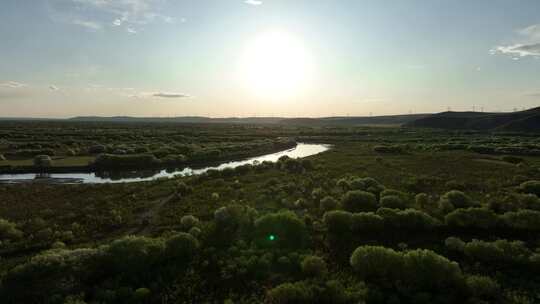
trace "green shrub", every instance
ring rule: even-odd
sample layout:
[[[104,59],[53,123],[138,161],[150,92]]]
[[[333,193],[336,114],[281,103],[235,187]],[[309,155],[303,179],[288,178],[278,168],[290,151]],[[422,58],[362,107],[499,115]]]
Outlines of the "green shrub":
[[[403,201],[407,201],[408,197],[407,193],[402,192],[397,190],[391,189],[385,189],[380,193],[380,197],[382,198],[388,196],[396,196],[403,200]]]
[[[540,181],[532,180],[534,181],[529,181],[525,182],[520,185],[520,190],[525,193],[532,194],[533,194],[540,197]]]
[[[190,234],[186,233],[178,233],[166,240],[165,245],[165,249],[164,253],[166,258],[179,268],[184,268],[194,257],[196,253],[199,246],[199,242],[195,237]]]
[[[217,226],[221,229],[226,228],[230,229],[247,228],[251,228],[258,214],[256,210],[250,207],[235,204],[223,207],[217,209],[214,213],[214,220]]]
[[[458,293],[463,290],[464,282],[463,274],[458,264],[430,250],[419,249],[410,251],[404,254],[404,259],[405,263],[403,280],[412,290],[439,291],[445,290],[452,293]]]
[[[114,241],[109,245],[104,248],[104,268],[115,274],[121,274],[128,278],[134,278],[141,277],[141,274],[147,274],[156,270],[156,267],[159,263],[165,249],[165,245],[162,239],[154,239],[145,237],[133,236],[128,236]]]
[[[527,262],[531,252],[525,245],[523,242],[519,241],[498,240],[494,242],[489,242],[478,240],[473,240],[465,244],[464,249],[465,255],[475,261],[483,262],[487,265],[510,263],[523,263]]]
[[[311,195],[314,201],[318,202],[323,198],[324,194],[324,190],[321,188],[317,188],[312,191],[312,195]]]
[[[395,281],[399,280],[403,270],[404,264],[403,255],[391,249],[379,246],[361,246],[354,250],[350,258],[350,264],[361,279],[369,281],[377,281],[381,282],[386,280]]]
[[[325,261],[321,258],[317,256],[308,256],[303,259],[303,260],[301,264],[302,271],[306,276],[313,277],[320,277],[327,273],[327,266]]]
[[[453,190],[446,193],[441,197],[441,201],[445,201],[449,203],[455,208],[466,208],[473,207],[475,204],[469,196],[462,192],[457,190]]]
[[[526,230],[533,231],[540,231],[540,211],[526,210],[520,210],[516,212],[508,212],[502,215],[501,217],[507,227],[514,229]]]
[[[500,293],[500,287],[498,283],[491,278],[486,276],[471,275],[466,277],[466,283],[469,290],[470,294],[477,298],[488,299],[495,299],[499,297]]]
[[[274,304],[295,304],[312,303],[313,299],[313,293],[307,284],[302,282],[296,283],[285,283],[278,286],[270,290],[267,295],[268,302]]]
[[[382,217],[371,212],[365,212],[361,213],[356,213],[352,215],[352,222],[350,226],[353,232],[372,232],[381,231],[384,227],[384,220]]]
[[[186,215],[181,218],[180,222],[183,228],[183,229],[188,230],[192,228],[193,227],[197,227],[199,224],[199,219],[196,217],[192,215]]]
[[[254,231],[260,245],[278,248],[303,248],[307,243],[308,237],[308,233],[304,222],[296,216],[293,212],[287,211],[283,211],[281,212],[268,214],[261,217],[255,221],[255,229]]]
[[[350,260],[350,264],[361,279],[368,282],[386,286],[390,283],[396,288],[399,285],[401,290],[417,291],[436,291],[443,294],[460,294],[465,284],[462,272],[458,264],[450,261],[444,257],[437,254],[432,251],[420,249],[401,253],[388,248],[377,246],[361,246],[356,249],[351,256]]]
[[[425,193],[420,193],[415,196],[415,202],[417,206],[423,209],[427,209],[430,204],[429,196]]]
[[[337,208],[339,203],[338,202],[336,199],[330,196],[325,196],[320,202],[320,206],[323,211],[329,211],[333,210]]]
[[[407,207],[406,203],[404,201],[401,197],[394,195],[389,195],[382,197],[380,200],[380,205],[383,207],[397,209],[406,209]]]
[[[188,233],[196,238],[197,238],[201,235],[202,231],[200,228],[196,227],[192,227],[188,232]]]
[[[353,214],[349,212],[338,210],[331,211],[324,213],[323,220],[327,227],[329,232],[337,235],[349,232],[351,228],[353,218]]]
[[[371,192],[377,194],[383,191],[384,190],[384,186],[378,182],[378,181],[373,178],[369,177],[364,177],[366,178],[355,178],[351,180],[348,183],[348,188],[351,190],[359,190]]]
[[[93,276],[100,269],[97,263],[101,255],[100,250],[94,249],[77,249],[73,250],[61,249],[54,249],[39,253],[27,261],[11,269],[3,276],[0,291],[7,302],[18,303],[32,303],[47,302],[54,293],[68,293],[74,285],[85,278]]]
[[[342,199],[342,205],[344,209],[350,212],[365,212],[374,211],[378,208],[378,204],[375,195],[371,193],[364,191],[356,190],[347,192]]]
[[[0,218],[0,241],[7,240],[16,240],[20,239],[23,235],[23,232],[19,230],[16,228],[16,224],[4,219]]]
[[[445,245],[449,250],[453,251],[462,252],[464,249],[466,243],[464,241],[457,237],[448,237],[445,241]]]
[[[440,226],[440,222],[436,219],[425,213],[414,209],[399,210],[395,209],[383,208],[379,208],[377,211],[377,215],[381,216],[384,220],[386,226],[394,229],[415,230],[433,229],[434,228]]]
[[[461,228],[482,229],[490,229],[496,227],[498,222],[498,218],[496,214],[491,210],[484,208],[470,208],[466,209],[458,209],[453,211],[445,216],[445,223],[451,227]]]
[[[34,166],[39,167],[50,167],[52,164],[52,160],[50,156],[48,155],[38,155],[34,157],[33,162]]]
[[[183,182],[178,182],[176,186],[176,190],[180,195],[185,196],[190,194],[193,193],[193,188],[187,185]]]

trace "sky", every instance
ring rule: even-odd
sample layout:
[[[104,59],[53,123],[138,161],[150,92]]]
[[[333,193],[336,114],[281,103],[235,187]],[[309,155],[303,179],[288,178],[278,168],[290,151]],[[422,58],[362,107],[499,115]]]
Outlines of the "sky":
[[[65,117],[97,115],[102,116],[203,116],[220,117],[271,116],[300,117],[380,115],[470,110],[482,111],[510,111],[540,106],[540,0],[530,0],[255,0],[1,0],[0,7],[0,117]]]

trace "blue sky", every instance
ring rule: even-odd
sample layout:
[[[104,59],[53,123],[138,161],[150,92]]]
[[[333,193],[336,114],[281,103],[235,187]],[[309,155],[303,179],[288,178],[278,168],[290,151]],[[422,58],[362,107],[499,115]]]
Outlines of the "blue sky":
[[[326,0],[194,0],[190,1],[172,0],[3,0],[0,16],[0,116],[66,117],[80,115],[174,116],[179,115],[238,116],[265,115],[294,116],[365,115],[431,112],[443,111],[450,107],[455,110],[483,109],[487,111],[505,111],[540,105],[540,1],[479,0],[475,1],[409,0],[398,1]],[[294,88],[285,85],[288,80]]]

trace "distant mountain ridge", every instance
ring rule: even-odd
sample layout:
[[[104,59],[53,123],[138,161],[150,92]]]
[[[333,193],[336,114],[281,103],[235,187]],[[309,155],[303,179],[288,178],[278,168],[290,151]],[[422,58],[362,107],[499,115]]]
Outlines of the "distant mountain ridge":
[[[13,121],[17,120],[28,121],[34,120],[57,121],[127,123],[131,122],[148,123],[188,123],[211,124],[227,123],[232,124],[275,124],[295,126],[309,126],[313,127],[334,126],[349,126],[372,125],[376,126],[397,125],[406,127],[463,130],[506,131],[525,132],[540,132],[540,106],[524,111],[499,113],[489,112],[445,112],[433,114],[419,114],[371,116],[303,118],[265,117],[235,117],[215,118],[200,116],[160,117],[141,117],[119,116],[106,117],[96,116],[82,116],[65,119],[23,118],[0,118],[0,121]]]
[[[279,123],[290,125],[321,126],[343,126],[366,125],[402,125],[409,122],[429,116],[430,114],[407,114],[405,115],[389,115],[381,116],[347,117],[334,117],[312,118],[292,118],[284,119]]]
[[[502,131],[533,132],[540,132],[540,107],[536,107],[528,110],[508,113],[494,113],[472,112],[444,112],[427,116],[404,124],[404,126],[409,127],[448,129],[462,129],[479,130]]]
[[[259,124],[273,124],[277,123],[283,119],[278,117],[250,117],[240,118],[236,117],[220,118],[214,118],[199,116],[164,117],[141,117],[119,116],[108,117],[92,116],[80,116],[68,119],[71,121],[96,122],[159,122],[182,123],[236,123]]]
[[[249,117],[241,118],[237,117],[219,118],[214,118],[199,116],[165,117],[140,117],[118,116],[110,117],[88,116],[75,117],[68,120],[73,121],[100,122],[163,122],[186,123],[223,123],[268,124],[278,124],[302,126],[355,125],[399,125],[431,115],[429,114],[410,114],[408,115],[397,115],[358,117],[332,117],[310,118],[295,118],[273,117]]]

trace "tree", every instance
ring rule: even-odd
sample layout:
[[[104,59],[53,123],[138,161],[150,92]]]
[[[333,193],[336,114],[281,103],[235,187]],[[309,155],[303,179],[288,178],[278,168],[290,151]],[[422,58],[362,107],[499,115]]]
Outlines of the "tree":
[[[360,213],[356,213],[352,215],[352,219],[351,230],[355,232],[372,232],[381,231],[384,227],[384,220],[382,217],[371,212],[364,212]]]
[[[342,205],[344,209],[350,212],[365,212],[374,211],[378,209],[378,204],[375,195],[371,193],[365,191],[357,190],[347,192],[342,199]]]
[[[306,276],[313,277],[319,277],[327,273],[327,266],[324,260],[321,258],[317,256],[308,256],[303,259],[303,260],[301,264],[302,271]]]
[[[540,231],[540,211],[526,210],[520,210],[516,212],[508,212],[501,216],[503,221],[504,221],[505,225],[513,229],[527,230],[532,231]]]
[[[331,211],[324,213],[323,220],[327,227],[329,232],[337,235],[350,232],[353,217],[352,213],[340,210],[334,210],[336,211]]]
[[[446,224],[452,227],[461,228],[469,228],[486,229],[490,229],[496,227],[498,222],[498,218],[496,214],[491,210],[484,208],[469,208],[467,209],[457,209],[450,213],[445,216],[445,220]]]
[[[16,240],[20,239],[23,235],[23,232],[16,228],[16,224],[4,219],[0,218],[0,241],[7,240]]]
[[[195,237],[190,234],[186,233],[178,233],[166,240],[164,253],[166,258],[172,263],[172,265],[176,271],[180,271],[184,269],[191,261],[194,257],[199,246],[199,242]]]
[[[269,303],[276,304],[295,304],[312,303],[313,295],[312,291],[303,281],[298,283],[285,283],[278,286],[270,290],[267,295]]]
[[[265,247],[288,248],[303,248],[307,243],[308,237],[308,233],[304,222],[296,216],[293,212],[286,211],[275,213],[271,213],[263,216],[256,220],[254,230],[256,238],[259,244]]]
[[[154,273],[165,250],[164,240],[159,238],[155,239],[145,237],[133,236],[128,236],[114,241],[104,249],[104,263],[103,267],[112,273],[123,277],[128,280],[149,277],[151,273]]]
[[[199,224],[199,219],[196,217],[192,215],[186,215],[181,218],[180,222],[184,230],[186,231],[192,228],[193,227],[197,227]]]
[[[455,189],[444,194],[441,198],[441,202],[447,202],[451,204],[454,208],[467,208],[472,207],[476,205],[471,198],[464,193]]]
[[[323,211],[330,211],[336,209],[338,206],[338,201],[334,198],[330,196],[325,196],[320,202],[320,206]]]
[[[466,277],[466,283],[469,290],[470,294],[477,298],[488,299],[495,299],[499,296],[500,292],[500,286],[496,281],[491,278],[486,276],[471,275]]]
[[[362,246],[355,249],[350,258],[350,263],[353,268],[360,278],[364,280],[380,282],[388,280],[393,281],[399,280],[404,266],[403,255],[391,249],[380,246]]]
[[[407,205],[406,204],[402,198],[396,195],[386,195],[388,196],[384,196],[380,199],[380,203],[382,207],[398,209],[406,209]]]
[[[34,166],[42,168],[46,167],[50,167],[52,164],[52,160],[50,156],[46,155],[37,155],[36,157],[35,155],[33,162]]]

